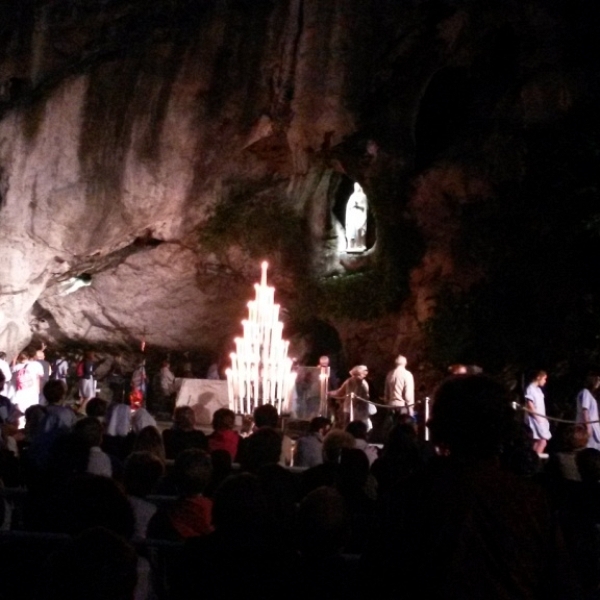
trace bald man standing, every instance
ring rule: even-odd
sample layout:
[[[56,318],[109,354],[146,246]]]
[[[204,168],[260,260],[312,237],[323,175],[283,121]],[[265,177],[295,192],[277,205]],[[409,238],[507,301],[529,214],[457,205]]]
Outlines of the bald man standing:
[[[398,407],[401,414],[413,415],[414,395],[414,379],[412,373],[406,369],[407,361],[406,356],[400,355],[395,360],[396,368],[387,374],[385,388],[385,400],[388,405]]]

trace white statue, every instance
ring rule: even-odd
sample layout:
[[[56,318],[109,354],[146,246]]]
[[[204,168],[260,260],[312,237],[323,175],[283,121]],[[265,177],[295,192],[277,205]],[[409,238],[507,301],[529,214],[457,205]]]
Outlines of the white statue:
[[[74,292],[83,287],[90,286],[92,282],[92,278],[90,274],[85,273],[76,277],[72,277],[60,283],[61,290],[58,295],[64,296],[68,295]]]
[[[347,246],[347,251],[354,252],[366,251],[367,210],[367,198],[359,183],[354,183],[354,191],[348,200],[346,207],[346,217],[345,222]]]

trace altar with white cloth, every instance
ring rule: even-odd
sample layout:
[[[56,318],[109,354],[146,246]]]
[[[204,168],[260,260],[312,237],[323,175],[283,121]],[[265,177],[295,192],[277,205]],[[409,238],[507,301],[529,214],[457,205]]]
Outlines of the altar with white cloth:
[[[175,406],[190,406],[194,410],[197,426],[202,427],[210,427],[213,415],[216,410],[229,407],[227,382],[219,380],[199,379],[183,378],[178,380],[180,384],[177,394]]]

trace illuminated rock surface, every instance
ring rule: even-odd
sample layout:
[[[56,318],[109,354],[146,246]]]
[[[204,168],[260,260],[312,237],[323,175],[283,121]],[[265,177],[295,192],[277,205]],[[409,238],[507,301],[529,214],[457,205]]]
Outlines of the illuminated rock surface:
[[[52,342],[130,344],[144,335],[153,347],[223,350],[238,331],[259,260],[266,258],[291,323],[316,316],[338,328],[350,363],[369,353],[382,370],[399,347],[415,356],[421,351],[422,329],[443,283],[467,289],[485,274],[476,256],[464,264],[456,246],[465,210],[500,196],[499,188],[519,186],[527,160],[520,135],[528,126],[560,119],[585,91],[561,56],[566,30],[558,30],[561,2],[554,14],[535,3],[502,3],[483,9],[466,2],[441,3],[345,0],[229,1],[29,0],[0,7],[0,348],[14,353],[36,333]],[[332,309],[327,290],[356,271],[374,274],[364,292],[354,287],[344,298],[368,296],[371,281],[398,288],[366,322]],[[344,255],[343,195],[349,196],[354,181],[360,181],[369,199],[372,237],[366,255]],[[59,296],[60,282],[83,273],[92,274],[92,284],[71,295]]]

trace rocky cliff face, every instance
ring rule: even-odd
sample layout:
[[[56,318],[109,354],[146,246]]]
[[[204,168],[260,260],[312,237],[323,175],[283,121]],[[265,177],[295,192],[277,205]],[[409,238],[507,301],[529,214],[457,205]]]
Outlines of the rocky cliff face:
[[[238,330],[261,259],[268,258],[280,301],[287,307],[291,331],[315,317],[337,328],[350,361],[366,360],[365,347],[382,366],[401,347],[416,355],[423,352],[420,324],[429,317],[438,292],[447,282],[466,290],[486,272],[477,256],[461,255],[462,216],[469,206],[496,201],[522,180],[527,161],[522,132],[534,124],[553,122],[571,109],[585,89],[565,54],[567,25],[560,26],[562,4],[499,2],[481,8],[470,2],[319,0],[154,0],[20,0],[0,7],[0,348],[14,352],[35,334],[57,343],[128,345],[144,336],[149,344],[163,348],[201,348],[222,352]],[[343,205],[353,181],[360,181],[370,200],[371,249],[359,257],[343,253]],[[91,274],[91,285],[61,296],[68,278]],[[356,327],[362,316],[371,324]]]

